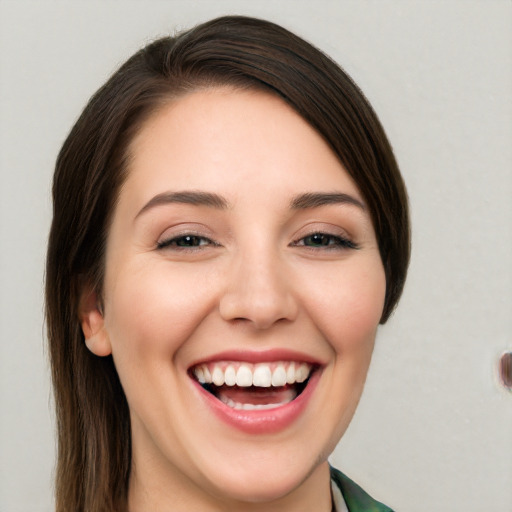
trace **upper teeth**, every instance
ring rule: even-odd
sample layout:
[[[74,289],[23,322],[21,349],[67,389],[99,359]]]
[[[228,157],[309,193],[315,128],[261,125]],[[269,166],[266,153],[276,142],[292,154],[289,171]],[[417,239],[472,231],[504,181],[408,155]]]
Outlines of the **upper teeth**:
[[[225,385],[230,386],[236,385],[242,387],[256,386],[261,387],[269,387],[273,386],[278,387],[288,384],[292,384],[304,382],[309,376],[313,365],[307,363],[289,362],[260,363],[256,364],[234,362],[217,362],[198,365],[193,368],[193,372],[197,380],[202,384],[213,384],[217,386]]]

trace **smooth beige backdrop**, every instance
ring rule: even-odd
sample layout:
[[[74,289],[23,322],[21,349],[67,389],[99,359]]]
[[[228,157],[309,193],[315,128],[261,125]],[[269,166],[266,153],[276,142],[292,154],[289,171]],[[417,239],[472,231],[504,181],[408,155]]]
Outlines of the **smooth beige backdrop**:
[[[361,86],[377,110],[393,144],[410,190],[415,246],[409,280],[401,306],[391,321],[381,330],[367,388],[355,419],[333,457],[333,462],[398,512],[471,512],[512,510],[512,395],[497,384],[496,362],[500,352],[512,346],[512,2],[508,0],[373,0],[291,0],[43,1],[0,1],[0,512],[50,511],[54,443],[50,391],[44,341],[42,290],[45,247],[51,212],[49,194],[53,163],[61,143],[89,96],[121,62],[148,40],[221,14],[238,13],[267,17],[301,34],[337,59]]]

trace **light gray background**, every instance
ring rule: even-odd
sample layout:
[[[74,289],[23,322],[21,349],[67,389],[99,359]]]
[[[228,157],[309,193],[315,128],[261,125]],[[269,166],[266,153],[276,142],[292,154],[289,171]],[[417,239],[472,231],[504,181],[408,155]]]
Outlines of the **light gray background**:
[[[409,279],[401,306],[388,325],[381,329],[368,384],[356,417],[333,457],[333,462],[374,494],[401,512],[512,510],[512,395],[497,384],[496,362],[500,352],[512,346],[512,1],[482,0],[409,1],[405,0],[309,1],[296,0],[264,1],[74,1],[1,1],[0,6],[0,214],[0,336],[0,512],[50,511],[54,440],[48,372],[44,344],[42,292],[45,247],[50,218],[49,190],[54,160],[61,143],[89,96],[126,57],[152,38],[221,14],[241,13],[270,18],[301,34],[338,60],[355,79],[373,103],[391,139],[410,191],[415,245]]]

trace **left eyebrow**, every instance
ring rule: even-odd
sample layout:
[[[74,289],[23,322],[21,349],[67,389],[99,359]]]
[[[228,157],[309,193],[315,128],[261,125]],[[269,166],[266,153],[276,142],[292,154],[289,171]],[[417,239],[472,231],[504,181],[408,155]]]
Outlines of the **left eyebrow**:
[[[334,192],[332,193],[305,193],[294,197],[290,204],[290,209],[304,209],[322,207],[320,206],[335,204],[347,204],[356,206],[365,212],[366,208],[364,203],[349,194]]]

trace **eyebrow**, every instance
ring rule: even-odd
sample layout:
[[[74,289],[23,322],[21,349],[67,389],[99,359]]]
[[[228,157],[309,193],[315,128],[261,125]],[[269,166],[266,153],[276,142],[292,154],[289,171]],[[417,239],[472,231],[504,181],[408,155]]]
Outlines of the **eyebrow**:
[[[227,200],[218,194],[208,192],[191,190],[193,191],[165,192],[155,196],[145,204],[137,214],[135,218],[137,218],[145,212],[158,206],[176,203],[203,206],[224,210],[228,208],[229,204]],[[358,207],[364,211],[365,207],[363,203],[351,195],[343,193],[306,193],[295,196],[290,203],[290,208],[296,210],[300,210],[334,204],[350,204]]]
[[[218,194],[200,191],[191,191],[165,192],[155,196],[145,204],[137,214],[135,218],[139,217],[143,213],[155,207],[175,203],[186,204],[211,207],[217,209],[226,209],[230,206],[227,200]]]
[[[347,204],[356,206],[364,211],[366,210],[364,203],[349,194],[335,192],[331,193],[307,193],[301,194],[293,198],[290,204],[291,209],[296,209],[300,210],[304,209],[322,207],[320,206],[335,204]]]

